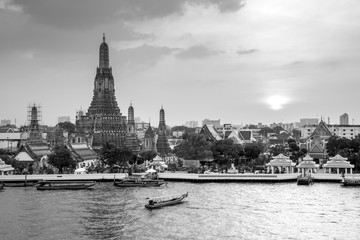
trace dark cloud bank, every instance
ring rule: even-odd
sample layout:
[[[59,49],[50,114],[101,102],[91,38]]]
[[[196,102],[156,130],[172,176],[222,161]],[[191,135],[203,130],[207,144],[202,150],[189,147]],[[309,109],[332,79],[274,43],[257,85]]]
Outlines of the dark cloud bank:
[[[183,13],[185,4],[200,5],[207,7],[213,5],[218,7],[221,12],[233,12],[238,10],[245,5],[245,0],[106,0],[106,1],[92,0],[13,0],[10,4],[21,8],[24,13],[30,15],[34,21],[60,28],[81,29],[91,28],[100,25],[110,23],[114,21],[140,21],[148,19],[165,17],[169,15]]]

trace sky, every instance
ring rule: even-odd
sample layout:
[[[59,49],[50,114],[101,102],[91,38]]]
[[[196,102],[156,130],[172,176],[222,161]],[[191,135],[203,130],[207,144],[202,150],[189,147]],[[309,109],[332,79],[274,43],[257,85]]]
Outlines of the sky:
[[[26,124],[28,106],[32,104],[42,105],[42,124],[55,126],[59,116],[68,116],[75,122],[76,111],[80,109],[87,111],[92,99],[99,49],[104,32],[110,51],[110,63],[115,81],[116,98],[122,114],[127,116],[130,102],[134,108],[135,116],[155,126],[159,123],[159,111],[163,106],[167,125],[181,125],[188,121],[198,121],[200,126],[203,119],[221,120],[221,124],[230,123],[234,124],[283,123],[299,122],[301,118],[321,118],[332,124],[339,124],[339,116],[345,113],[349,115],[350,124],[360,124],[360,110],[358,96],[360,89],[360,4],[357,0],[319,0],[315,1],[285,0],[112,0],[0,0],[0,119],[10,119],[18,125]]]

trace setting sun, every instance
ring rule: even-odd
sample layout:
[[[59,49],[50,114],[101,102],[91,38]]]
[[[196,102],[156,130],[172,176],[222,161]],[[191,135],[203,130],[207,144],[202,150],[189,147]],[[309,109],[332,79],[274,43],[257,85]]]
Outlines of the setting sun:
[[[271,96],[266,99],[266,103],[269,104],[270,108],[274,110],[278,110],[282,108],[284,104],[288,103],[289,100],[286,97],[278,95],[275,95]]]

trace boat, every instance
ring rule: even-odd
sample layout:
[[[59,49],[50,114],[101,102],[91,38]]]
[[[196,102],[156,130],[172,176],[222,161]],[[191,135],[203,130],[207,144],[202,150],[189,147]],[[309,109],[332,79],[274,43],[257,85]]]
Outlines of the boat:
[[[342,186],[360,186],[360,178],[358,177],[342,177],[342,178],[341,182],[340,182]]]
[[[135,178],[124,178],[126,179],[118,180],[114,180],[114,186],[119,187],[157,187],[162,185],[165,184],[165,181],[163,180],[143,179],[139,178],[133,179]]]
[[[179,195],[166,196],[153,198],[150,198],[148,204],[145,205],[146,208],[151,209],[159,208],[163,207],[177,204],[182,203],[183,199],[187,197],[188,195],[188,191],[187,193]]]
[[[308,175],[299,175],[297,178],[297,185],[310,185],[314,183],[314,177],[311,176],[311,174],[306,174]]]
[[[37,183],[31,182],[4,182],[5,187],[31,187],[35,185]]]
[[[36,186],[37,190],[74,190],[87,189],[95,185],[97,183],[94,181],[90,181],[92,182],[86,181],[39,181],[37,185]]]

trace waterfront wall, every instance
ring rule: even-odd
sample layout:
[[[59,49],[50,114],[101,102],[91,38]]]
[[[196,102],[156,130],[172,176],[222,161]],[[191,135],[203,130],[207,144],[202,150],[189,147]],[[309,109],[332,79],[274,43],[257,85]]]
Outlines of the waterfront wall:
[[[164,173],[159,173],[159,178],[168,181],[197,182],[268,182],[296,182],[298,173],[288,174],[193,174],[185,172],[166,172]],[[99,173],[97,174],[58,174],[48,175],[44,174],[40,175],[4,175],[0,176],[0,182],[4,181],[5,182],[35,182],[43,180],[56,180],[69,181],[73,180],[80,181],[90,181],[109,182],[114,180],[114,178],[121,179],[125,177],[126,173]],[[339,183],[341,179],[341,176],[337,174],[313,174],[315,182],[335,182]],[[360,174],[349,174],[347,176],[360,177]]]

